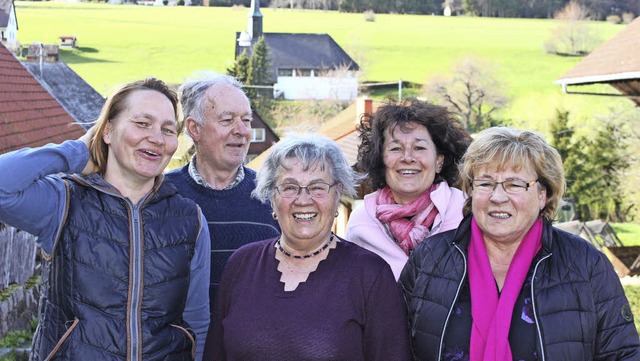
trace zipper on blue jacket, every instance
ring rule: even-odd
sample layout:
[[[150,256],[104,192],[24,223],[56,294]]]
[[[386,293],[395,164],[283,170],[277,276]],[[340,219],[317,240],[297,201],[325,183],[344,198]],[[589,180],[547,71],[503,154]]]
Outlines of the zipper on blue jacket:
[[[443,331],[440,340],[438,355],[437,361],[440,360],[442,356],[442,352],[445,334],[449,320],[458,297],[466,276],[467,270],[467,260],[466,256],[462,250],[456,244],[452,245],[459,251],[463,258],[464,270],[461,278],[455,295],[446,318],[443,327]]]
[[[540,343],[541,361],[545,361],[545,354],[540,326],[540,322],[537,313],[536,308],[536,299],[534,291],[534,285],[538,267],[544,260],[551,256],[551,254],[548,254],[537,262],[534,270],[530,288],[531,288],[532,307],[533,309],[534,318],[538,335],[539,343]]]
[[[139,348],[143,346],[138,342],[140,338],[139,320],[140,316],[139,312],[140,308],[142,287],[141,283],[142,263],[140,213],[140,209],[138,205],[133,206],[127,199],[126,202],[130,205],[132,213],[132,230],[131,255],[132,259],[130,261],[132,267],[130,271],[132,274],[131,281],[130,318],[127,320],[129,329],[130,339],[129,360],[134,361],[138,360]]]

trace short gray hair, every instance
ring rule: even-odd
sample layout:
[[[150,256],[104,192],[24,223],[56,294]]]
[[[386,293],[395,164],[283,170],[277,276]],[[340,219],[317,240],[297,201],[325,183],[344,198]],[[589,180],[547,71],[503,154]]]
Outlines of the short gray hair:
[[[196,79],[190,80],[183,83],[178,90],[183,117],[183,121],[190,117],[196,121],[199,125],[204,125],[204,100],[206,91],[211,87],[219,85],[227,85],[242,90],[242,83],[234,77],[228,75],[211,73],[206,73]]]
[[[329,166],[329,173],[337,184],[341,185],[341,193],[339,188],[335,188],[339,195],[344,194],[351,196],[356,194],[356,183],[362,177],[352,169],[343,153],[336,143],[328,138],[318,135],[306,134],[308,135],[292,135],[274,145],[257,173],[256,188],[252,193],[253,197],[268,205],[273,199],[276,183],[281,171],[287,169],[284,164],[287,159],[295,158],[301,162],[305,171],[315,166]]]

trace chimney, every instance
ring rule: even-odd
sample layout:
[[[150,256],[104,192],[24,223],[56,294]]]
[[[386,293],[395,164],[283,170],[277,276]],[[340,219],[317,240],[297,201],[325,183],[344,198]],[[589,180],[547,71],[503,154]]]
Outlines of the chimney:
[[[365,97],[360,97],[362,98],[358,98],[357,103],[356,111],[357,111],[355,122],[357,124],[359,124],[362,115],[365,114],[369,114],[369,115],[373,113],[373,103],[372,99]]]
[[[251,7],[248,18],[248,27],[247,31],[251,38],[256,40],[260,38],[263,34],[263,27],[262,20],[263,16],[260,11],[260,0],[251,0]]]

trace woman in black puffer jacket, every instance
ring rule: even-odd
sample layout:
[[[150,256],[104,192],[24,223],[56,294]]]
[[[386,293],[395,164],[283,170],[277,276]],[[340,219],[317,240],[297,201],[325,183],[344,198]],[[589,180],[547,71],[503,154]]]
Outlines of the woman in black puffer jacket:
[[[465,217],[458,229],[437,235],[420,244],[411,255],[400,277],[408,307],[413,355],[418,360],[640,360],[639,340],[628,301],[612,265],[604,255],[583,239],[552,227],[551,222],[564,189],[564,176],[560,155],[540,137],[530,132],[501,128],[491,128],[479,134],[466,152],[461,169],[464,190],[470,195],[465,208]]]

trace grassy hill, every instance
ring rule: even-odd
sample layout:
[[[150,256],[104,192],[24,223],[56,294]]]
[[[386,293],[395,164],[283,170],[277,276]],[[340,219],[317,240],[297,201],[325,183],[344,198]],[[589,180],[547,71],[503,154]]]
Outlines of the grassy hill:
[[[335,12],[263,9],[265,32],[291,32],[328,33],[363,67],[362,80],[375,81],[391,81],[404,80],[423,83],[431,76],[450,73],[451,64],[460,58],[471,54],[495,63],[497,77],[504,82],[511,100],[510,107],[497,116],[513,120],[513,125],[547,132],[547,122],[555,116],[555,108],[571,110],[576,123],[590,128],[593,116],[617,104],[629,105],[627,100],[564,95],[553,81],[577,63],[581,58],[550,55],[543,52],[543,44],[557,25],[551,20],[481,18],[376,14],[374,22],[367,22],[362,14],[348,14]],[[168,82],[181,82],[200,69],[223,72],[233,59],[235,32],[246,29],[248,9],[239,8],[185,7],[161,7],[88,3],[38,2],[16,1],[20,40],[24,44],[36,41],[57,44],[59,35],[77,35],[79,48],[71,50],[61,49],[61,58],[101,93],[106,94],[117,84],[150,75],[157,76]],[[600,22],[589,25],[604,42],[625,26]]]

